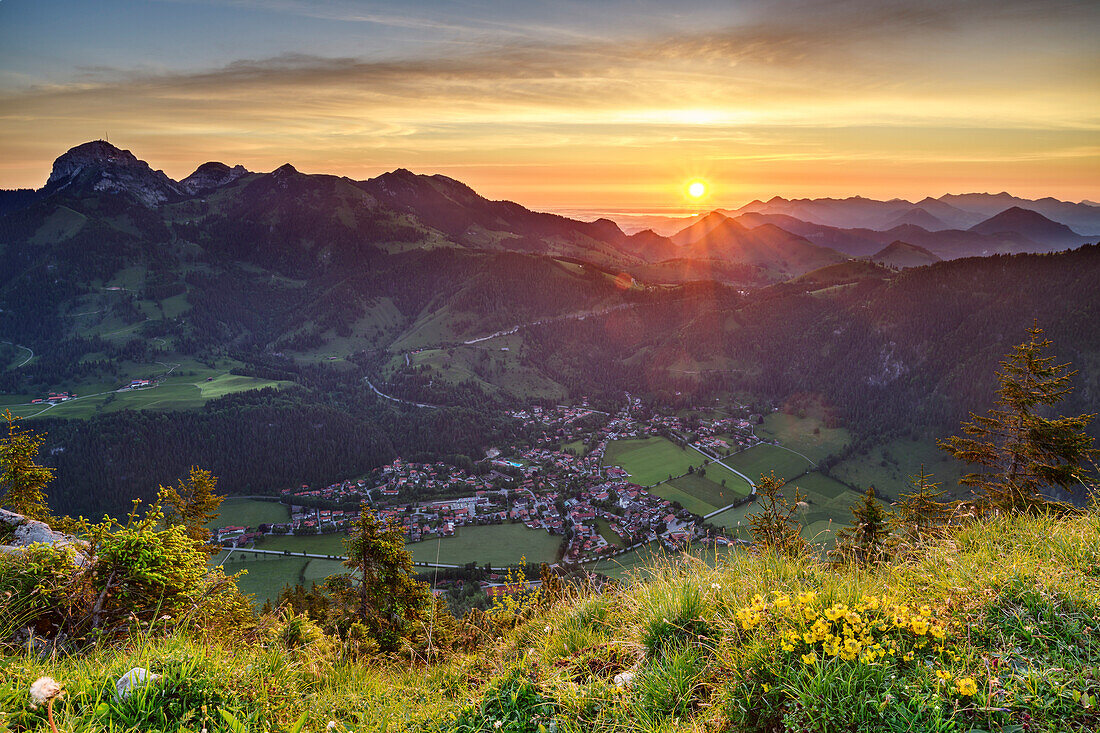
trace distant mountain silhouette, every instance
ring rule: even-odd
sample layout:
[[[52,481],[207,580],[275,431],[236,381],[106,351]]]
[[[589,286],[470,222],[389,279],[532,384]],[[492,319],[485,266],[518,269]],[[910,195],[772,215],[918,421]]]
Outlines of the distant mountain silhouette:
[[[898,240],[888,245],[884,248],[870,257],[871,261],[896,268],[907,268],[927,265],[942,261],[942,258],[922,247]]]
[[[1037,212],[1016,206],[1012,206],[969,229],[968,231],[991,235],[1009,233],[1022,235],[1037,242],[1053,244],[1082,244],[1086,239],[1065,225],[1054,221]]]
[[[927,209],[917,206],[903,212],[896,218],[889,222],[888,228],[893,228],[902,225],[912,225],[919,226],[928,231],[935,231],[944,230],[952,228],[932,214]]]

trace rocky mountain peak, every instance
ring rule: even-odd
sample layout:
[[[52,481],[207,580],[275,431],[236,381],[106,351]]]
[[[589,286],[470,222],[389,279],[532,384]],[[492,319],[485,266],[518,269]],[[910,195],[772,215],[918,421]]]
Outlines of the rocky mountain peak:
[[[242,165],[230,167],[224,163],[211,161],[200,165],[195,171],[180,182],[184,190],[191,194],[220,187],[231,183],[250,172]]]
[[[159,170],[155,171],[145,162],[134,156],[130,151],[120,149],[103,140],[96,140],[73,147],[55,160],[50,176],[43,190],[47,195],[64,190],[129,194],[147,206],[153,207],[181,194],[182,190],[179,184]]]

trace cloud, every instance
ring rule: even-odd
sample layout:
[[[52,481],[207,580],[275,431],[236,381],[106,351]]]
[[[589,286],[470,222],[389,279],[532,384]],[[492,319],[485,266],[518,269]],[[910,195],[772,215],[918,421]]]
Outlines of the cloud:
[[[208,69],[159,72],[102,66],[82,68],[62,83],[27,83],[23,77],[0,83],[0,175],[21,185],[34,184],[60,149],[111,130],[158,150],[159,163],[178,175],[213,154],[260,167],[274,160],[312,161],[323,171],[354,157],[358,169],[419,161],[435,166],[502,167],[604,162],[619,172],[634,158],[740,161],[824,161],[853,160],[1018,162],[1095,159],[1096,132],[1100,127],[1100,52],[1086,29],[1095,26],[1098,3],[979,2],[788,2],[738,4],[735,18],[724,1],[682,18],[660,3],[588,4],[605,15],[620,14],[628,31],[554,23],[539,15],[451,19],[414,6],[398,14],[374,4],[280,2],[255,6],[284,13],[319,14],[336,21],[419,28],[439,34],[440,43],[401,48],[402,59],[294,54],[239,60]],[[982,138],[978,130],[1011,131]]]

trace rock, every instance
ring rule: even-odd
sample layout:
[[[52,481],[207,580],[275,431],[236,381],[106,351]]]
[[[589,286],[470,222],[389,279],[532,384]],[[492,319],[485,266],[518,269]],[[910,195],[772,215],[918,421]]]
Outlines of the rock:
[[[617,688],[627,688],[631,686],[635,677],[635,673],[631,671],[626,671],[614,676],[613,683]]]
[[[162,677],[160,675],[150,673],[146,668],[133,668],[121,677],[120,677],[115,686],[116,690],[116,700],[126,700],[137,688],[156,681]]]
[[[60,547],[73,549],[82,562],[85,544],[72,536],[52,530],[48,525],[41,521],[30,519],[18,513],[0,509],[0,527],[14,528],[7,545],[0,545],[0,552],[10,553],[19,552],[24,548],[33,544],[40,543],[48,544]]]
[[[144,161],[137,158],[128,150],[122,150],[102,140],[97,140],[74,147],[55,160],[50,176],[41,193],[49,196],[65,189],[78,194],[101,192],[126,194],[146,206],[153,207],[182,196],[185,192],[178,183],[159,170],[155,171]]]

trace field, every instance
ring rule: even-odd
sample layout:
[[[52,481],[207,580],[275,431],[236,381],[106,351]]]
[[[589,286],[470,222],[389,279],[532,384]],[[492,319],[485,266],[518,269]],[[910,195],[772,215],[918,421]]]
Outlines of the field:
[[[919,472],[922,464],[927,472],[934,475],[933,481],[942,482],[945,489],[958,491],[958,481],[964,470],[963,466],[931,441],[897,440],[871,448],[866,455],[855,455],[834,467],[832,472],[846,482],[858,487],[874,486],[878,491],[893,499],[909,489],[909,477]]]
[[[650,486],[668,479],[669,475],[676,476],[686,473],[690,465],[700,465],[705,457],[690,449],[682,449],[670,441],[662,437],[651,437],[644,439],[618,440],[610,442],[606,449],[603,462],[604,466],[620,466],[628,472],[633,482],[643,486]]]
[[[207,525],[210,529],[222,526],[235,526],[256,527],[262,523],[272,523],[285,522],[289,520],[289,512],[287,506],[276,501],[270,501],[236,497],[228,497],[223,500],[217,517]]]
[[[521,524],[502,524],[481,526],[459,527],[453,537],[429,540],[411,544],[406,547],[412,552],[415,562],[435,562],[460,565],[472,562],[482,565],[487,563],[495,567],[518,563],[523,556],[529,562],[554,562],[562,539],[542,531],[529,529]]]
[[[777,477],[788,479],[803,473],[812,467],[810,461],[796,453],[779,446],[761,444],[735,454],[724,459],[725,463],[758,481],[760,476],[774,471]]]
[[[848,524],[851,519],[850,507],[861,499],[860,495],[837,481],[815,471],[795,479],[790,485],[798,488],[806,497],[807,506],[800,513],[804,537],[827,547],[832,545],[836,530]],[[747,515],[759,510],[754,502],[728,510],[711,518],[709,522],[715,526],[724,527],[734,536],[740,539],[749,539]],[[788,499],[793,498],[793,491],[783,493]]]
[[[598,519],[595,524],[600,536],[610,544],[617,547],[623,546],[622,538],[613,530],[609,522],[603,519]]]
[[[820,415],[808,414],[803,417],[782,412],[776,412],[766,416],[763,425],[756,428],[755,432],[760,437],[777,439],[782,445],[804,454],[812,461],[816,462],[831,454],[837,453],[851,440],[848,431],[842,428],[827,428]]]
[[[615,579],[634,579],[643,580],[649,575],[647,571],[651,568],[665,564],[674,559],[683,556],[685,553],[670,553],[662,548],[656,543],[651,543],[616,557],[603,559],[584,565],[587,570],[601,573]],[[724,557],[736,549],[731,547],[718,548],[696,544],[690,547],[686,554],[698,559],[713,567],[721,563]]]
[[[143,364],[128,362],[121,363],[123,377],[109,382],[89,382],[76,385],[64,385],[57,388],[72,391],[78,396],[74,399],[57,405],[29,404],[31,399],[43,395],[0,395],[0,409],[10,408],[14,415],[25,418],[44,417],[83,419],[99,414],[130,409],[184,410],[198,408],[210,400],[232,393],[268,387],[283,388],[292,383],[229,374],[229,370],[236,362],[225,362],[214,369],[190,359],[182,359],[176,363]],[[163,375],[161,383],[157,387],[134,390],[119,390],[120,386],[135,378],[149,378]]]
[[[345,567],[338,561],[293,557],[268,556],[252,554],[245,550],[236,550],[226,559],[226,552],[214,558],[214,565],[224,562],[223,567],[228,575],[245,569],[248,573],[238,581],[238,586],[247,594],[254,595],[258,605],[268,600],[275,601],[280,591],[287,585],[303,583],[307,586],[314,582],[319,582],[330,575],[346,571]]]
[[[567,452],[572,450],[576,456],[582,457],[586,455],[588,451],[586,442],[582,440],[578,440],[562,445],[561,450]]]

